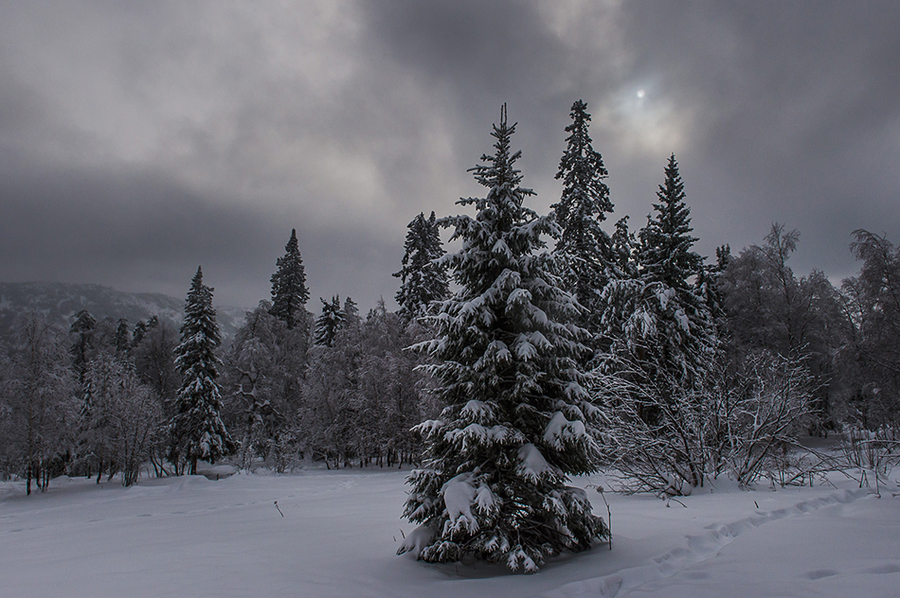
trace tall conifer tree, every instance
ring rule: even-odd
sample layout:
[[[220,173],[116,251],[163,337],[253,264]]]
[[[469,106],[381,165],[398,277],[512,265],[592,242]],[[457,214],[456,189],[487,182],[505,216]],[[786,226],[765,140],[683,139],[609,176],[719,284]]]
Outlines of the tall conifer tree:
[[[685,202],[684,186],[674,154],[671,154],[665,170],[665,180],[656,193],[660,203],[654,203],[655,216],[648,216],[647,226],[640,231],[641,251],[640,262],[645,279],[654,282],[661,282],[672,288],[683,290],[690,286],[689,279],[700,273],[703,265],[703,258],[692,250],[693,245],[698,239],[690,235],[692,231],[690,215],[690,209]]]
[[[292,229],[291,236],[285,247],[285,255],[276,261],[277,271],[271,276],[272,292],[272,307],[270,313],[285,323],[288,329],[292,329],[305,319],[300,316],[309,297],[309,293],[306,284],[306,277],[295,229]]]
[[[74,337],[74,341],[70,349],[73,367],[78,377],[79,383],[83,386],[85,382],[85,376],[88,369],[92,354],[96,320],[87,310],[80,310],[70,328],[70,334]]]
[[[215,310],[212,305],[213,289],[203,284],[202,270],[198,267],[187,296],[184,318],[181,328],[181,342],[175,350],[176,356],[175,364],[181,374],[182,384],[177,394],[174,418],[170,427],[168,458],[180,472],[183,464],[188,464],[188,474],[195,474],[198,459],[213,462],[233,452],[235,447],[220,416],[223,407],[217,380],[220,361],[215,352],[221,341]]]
[[[401,287],[395,298],[400,307],[398,314],[407,321],[424,314],[430,304],[434,301],[446,299],[449,294],[449,289],[446,268],[437,262],[444,254],[434,211],[427,220],[422,212],[409,223],[401,271],[392,275],[401,279]]]
[[[610,236],[599,226],[614,209],[609,197],[609,189],[604,180],[609,176],[600,154],[594,150],[588,129],[591,117],[586,110],[588,105],[579,99],[573,104],[570,115],[573,122],[564,129],[569,135],[566,149],[560,161],[559,168],[556,178],[563,181],[563,190],[560,201],[552,206],[562,232],[554,252],[563,259],[566,265],[566,283],[589,315],[581,321],[588,323],[597,318],[589,317],[599,310],[598,300],[614,266]]]
[[[697,381],[716,347],[715,328],[708,306],[696,292],[692,283],[703,270],[703,258],[692,250],[696,238],[691,236],[690,208],[685,203],[684,186],[673,154],[665,167],[665,180],[656,193],[659,203],[653,203],[655,214],[648,216],[648,224],[639,231],[638,263],[634,278],[617,282],[605,293],[608,304],[605,319],[613,336],[618,338],[620,352],[624,350],[637,360],[654,383],[663,386],[674,383],[686,389]]]
[[[610,281],[604,292],[604,324],[612,342],[609,352],[601,356],[601,371],[621,378],[630,390],[600,401],[611,430],[606,448],[614,453],[611,457],[626,459],[640,483],[677,493],[702,484],[704,479],[702,448],[695,440],[703,434],[703,419],[706,409],[703,389],[710,363],[716,359],[718,346],[714,322],[704,298],[695,292],[693,283],[702,271],[702,258],[692,250],[695,238],[691,237],[690,211],[685,202],[684,186],[673,154],[665,169],[665,181],[659,188],[653,214],[638,234],[639,244],[636,248],[624,228],[617,231],[617,244],[636,257],[636,267],[629,268],[629,276]],[[609,392],[610,388],[597,388],[599,395]]]
[[[459,205],[475,207],[476,217],[462,215],[442,220],[442,225],[455,227],[453,239],[461,239],[462,249],[447,260],[460,290],[443,304],[436,318],[438,338],[420,345],[436,360],[426,369],[437,378],[436,394],[447,405],[437,420],[424,422],[418,428],[427,441],[426,465],[408,478],[412,487],[404,516],[421,525],[413,536],[420,542],[406,543],[399,552],[413,550],[425,561],[453,562],[467,555],[504,564],[516,571],[535,572],[547,557],[564,550],[583,550],[608,532],[602,520],[593,515],[585,492],[567,485],[568,476],[595,470],[597,449],[589,432],[593,412],[574,359],[585,347],[578,342],[584,331],[568,323],[576,306],[571,295],[562,289],[540,236],[559,232],[551,218],[539,216],[522,203],[533,191],[520,187],[522,178],[515,164],[521,152],[511,153],[510,140],[516,126],[508,124],[504,104],[499,125],[493,128],[495,154],[473,169],[476,180],[489,190],[485,198],[460,199]]]

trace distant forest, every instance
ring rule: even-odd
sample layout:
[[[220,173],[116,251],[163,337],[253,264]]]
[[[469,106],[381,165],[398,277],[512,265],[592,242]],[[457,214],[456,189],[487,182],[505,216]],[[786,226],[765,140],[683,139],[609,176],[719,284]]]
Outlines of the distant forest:
[[[63,474],[137,482],[140,476],[196,473],[199,462],[227,459],[239,468],[286,472],[316,463],[330,468],[421,465],[467,468],[467,454],[502,455],[511,442],[522,462],[539,462],[522,447],[533,446],[563,477],[614,465],[628,488],[677,495],[724,474],[746,485],[784,469],[789,447],[803,434],[844,433],[896,444],[900,412],[900,251],[887,238],[864,230],[855,231],[849,249],[861,263],[858,275],[835,287],[823,271],[795,275],[789,263],[801,233],[777,222],[759,243],[735,252],[723,245],[710,263],[694,251],[690,208],[676,156],[661,165],[661,181],[646,222],[634,229],[626,216],[614,221],[606,168],[590,137],[587,105],[575,102],[557,177],[564,189],[548,215],[530,211],[511,143],[515,125],[494,126],[495,152],[471,171],[488,196],[458,202],[475,216],[417,215],[411,220],[398,272],[397,312],[380,303],[363,314],[350,296],[310,299],[299,242],[294,230],[273,269],[270,296],[249,312],[226,346],[222,343],[211,294],[200,269],[190,284],[180,330],[163,317],[139,321],[97,319],[84,309],[62,330],[36,310],[19,314],[0,348],[0,476],[44,490],[52,477]],[[419,521],[433,521],[413,507],[429,495],[423,485],[415,487],[408,516]],[[449,229],[462,248],[445,254],[440,229]],[[493,435],[488,431],[515,427],[517,436]]]

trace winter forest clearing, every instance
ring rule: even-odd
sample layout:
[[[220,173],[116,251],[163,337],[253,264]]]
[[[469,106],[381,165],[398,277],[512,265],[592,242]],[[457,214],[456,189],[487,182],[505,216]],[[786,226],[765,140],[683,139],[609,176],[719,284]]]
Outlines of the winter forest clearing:
[[[25,498],[22,482],[0,484],[0,595],[21,598],[55,596],[104,598],[185,596],[348,597],[566,597],[657,596],[666,598],[803,596],[832,597],[890,597],[900,588],[900,500],[885,492],[880,499],[845,476],[830,476],[836,486],[816,482],[815,487],[742,490],[727,482],[669,503],[651,496],[606,493],[612,515],[613,551],[602,545],[583,553],[551,559],[537,576],[511,575],[504,566],[483,564],[424,564],[393,554],[411,526],[399,519],[406,471],[314,470],[285,476],[240,474],[214,482],[198,475],[145,480],[127,489],[118,480],[98,485],[85,479],[54,479],[45,494]],[[575,480],[579,486],[608,483],[600,475]],[[606,506],[590,487],[596,514],[606,516]]]
[[[837,290],[821,271],[797,278],[787,264],[800,235],[774,223],[763,244],[733,254],[721,245],[712,264],[696,252],[685,188],[675,155],[668,157],[647,224],[633,233],[625,216],[610,235],[601,225],[613,211],[602,156],[592,148],[586,103],[575,101],[558,175],[564,191],[546,216],[531,210],[505,105],[491,133],[494,151],[470,171],[486,195],[456,202],[474,213],[440,218],[420,214],[409,223],[395,313],[382,301],[363,318],[352,298],[321,300],[320,316],[306,310],[309,293],[295,229],[271,278],[271,301],[261,301],[226,345],[201,267],[191,281],[179,335],[163,322],[96,321],[86,309],[74,314],[67,336],[34,310],[18,318],[3,358],[0,462],[7,494],[0,517],[8,529],[4,565],[23,593],[45,583],[85,589],[90,596],[137,586],[154,595],[417,595],[694,595],[740,584],[750,597],[784,591],[845,594],[855,583],[876,594],[897,584],[897,452],[900,254],[886,238],[858,229],[851,248],[863,267]],[[236,475],[213,482],[199,476],[207,462]],[[798,439],[822,443],[831,434],[827,451],[804,449]],[[536,580],[508,576],[543,571]],[[451,229],[445,254],[440,229]]]
[[[900,2],[726,2],[311,0],[146,2],[0,0],[0,596],[267,596],[900,596],[900,76]]]

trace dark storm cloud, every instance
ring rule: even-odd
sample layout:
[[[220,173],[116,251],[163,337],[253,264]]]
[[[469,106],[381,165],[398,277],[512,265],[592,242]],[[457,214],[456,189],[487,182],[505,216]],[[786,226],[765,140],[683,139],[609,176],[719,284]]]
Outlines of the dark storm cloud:
[[[595,115],[594,140],[610,168],[610,184],[619,215],[631,213],[633,225],[639,226],[650,209],[666,155],[675,151],[680,160],[702,249],[709,254],[718,243],[731,243],[736,248],[760,242],[774,220],[799,229],[803,235],[795,266],[802,272],[818,266],[837,276],[849,275],[856,267],[847,249],[850,232],[859,226],[897,234],[900,222],[895,203],[899,198],[894,164],[900,155],[900,79],[894,74],[900,61],[900,8],[890,3],[817,3],[625,2],[620,5],[570,4],[576,15],[562,28],[554,28],[544,3],[441,3],[392,2],[368,4],[373,32],[394,58],[454,97],[457,118],[475,138],[459,146],[473,163],[475,142],[485,151],[486,123],[496,120],[496,105],[508,99],[513,119],[521,122],[517,141],[525,152],[526,182],[542,190],[545,204],[554,200],[555,187],[548,183],[561,149],[566,110],[575,97],[588,100]],[[635,101],[636,91],[643,90],[647,98]]]
[[[385,49],[386,55],[401,65],[430,90],[435,104],[421,109],[452,115],[456,169],[462,171],[474,165],[483,153],[491,151],[490,125],[498,120],[501,104],[508,102],[511,120],[521,123],[515,139],[525,153],[526,184],[535,184],[531,179],[552,178],[564,144],[566,119],[569,107],[582,91],[582,67],[576,62],[571,48],[549,27],[547,14],[541,12],[537,3],[506,0],[485,3],[474,0],[454,2],[418,2],[414,0],[396,0],[387,2],[364,2],[372,45]],[[468,186],[457,193],[477,192],[477,187]]]
[[[303,25],[306,14],[256,11],[250,6],[220,12],[215,3],[157,3],[139,6],[116,3],[52,4],[39,2],[28,8],[14,2],[6,8],[0,49],[0,187],[2,279],[97,282],[122,288],[182,294],[197,264],[203,264],[207,282],[217,288],[217,300],[249,306],[268,296],[268,278],[292,228],[297,227],[313,296],[352,295],[370,305],[381,295],[391,298],[396,282],[390,275],[402,254],[402,233],[381,230],[384,221],[407,221],[409,209],[383,196],[381,171],[398,161],[399,140],[385,137],[385,127],[406,140],[416,120],[384,119],[361,100],[362,93],[346,94],[342,79],[352,77],[353,65],[344,63],[321,39],[310,44],[294,38],[313,37],[322,24]],[[342,8],[330,17],[335,28],[342,31]],[[360,83],[370,88],[390,85],[374,78]]]
[[[416,70],[418,76],[461,99],[482,102],[490,97],[502,101],[510,96],[525,100],[531,95],[543,95],[542,90],[556,90],[559,82],[552,80],[564,70],[557,68],[563,57],[563,46],[543,24],[534,4],[509,0],[486,3],[475,0],[463,0],[455,2],[419,2],[415,0],[396,0],[382,3],[374,2],[364,3],[372,33],[389,47],[394,59]],[[536,85],[531,75],[536,73],[552,78]],[[479,112],[485,111],[473,105],[472,110]]]
[[[526,184],[539,192],[532,205],[542,211],[559,197],[559,183],[554,180],[572,101],[584,98],[594,116],[592,136],[609,169],[615,219],[629,213],[633,228],[643,224],[670,152],[678,156],[703,254],[724,242],[738,248],[761,241],[773,220],[802,230],[794,267],[801,274],[816,266],[839,278],[857,269],[847,248],[853,228],[868,228],[900,242],[897,164],[900,159],[899,9],[894,3],[497,1],[415,2],[411,0],[303,2],[0,2],[0,279],[81,281],[182,295],[198,263],[221,301],[251,306],[268,295],[268,278],[292,228],[297,227],[313,298],[353,295],[364,309],[395,293],[406,224],[420,211],[453,214],[457,197],[483,193],[466,170],[491,148],[490,126],[504,101],[519,127],[514,140]]]

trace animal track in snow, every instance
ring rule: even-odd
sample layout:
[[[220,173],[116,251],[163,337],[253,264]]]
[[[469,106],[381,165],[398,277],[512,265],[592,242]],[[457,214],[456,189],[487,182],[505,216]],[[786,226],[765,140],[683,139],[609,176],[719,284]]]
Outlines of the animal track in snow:
[[[868,494],[867,490],[837,492],[827,496],[801,502],[786,508],[779,508],[769,512],[755,512],[749,516],[730,523],[709,525],[704,528],[708,532],[694,536],[686,536],[685,545],[679,546],[653,558],[646,564],[621,570],[613,574],[568,583],[545,594],[548,598],[568,598],[578,596],[588,596],[600,598],[613,598],[651,582],[672,576],[691,566],[715,557],[727,545],[734,541],[737,536],[771,522],[808,513],[827,506],[850,503]],[[809,579],[818,579],[839,574],[837,571],[823,569],[806,572],[805,577]],[[885,573],[894,573],[887,564],[883,568]]]

